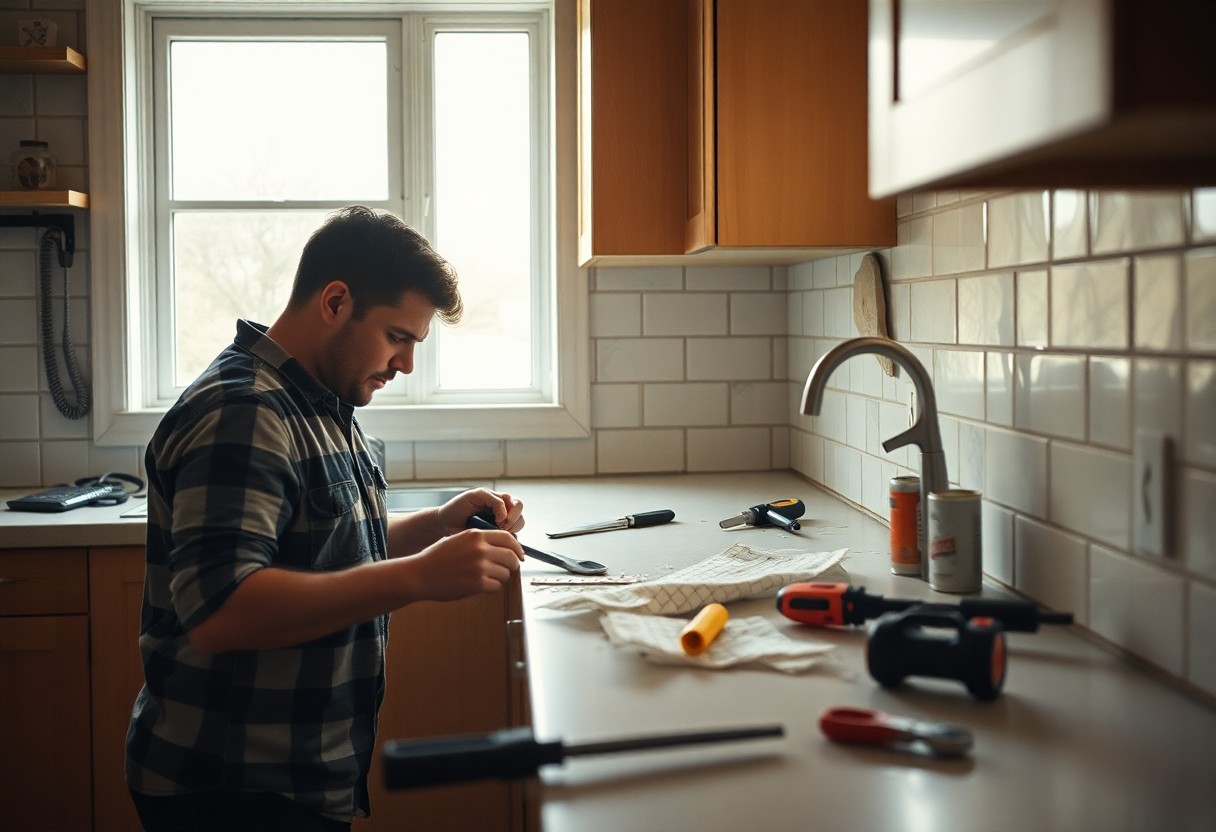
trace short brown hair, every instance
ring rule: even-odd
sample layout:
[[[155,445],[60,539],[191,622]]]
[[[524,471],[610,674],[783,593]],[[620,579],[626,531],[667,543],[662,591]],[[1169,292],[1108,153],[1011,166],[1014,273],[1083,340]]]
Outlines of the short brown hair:
[[[333,280],[342,280],[350,288],[356,318],[362,318],[372,307],[397,304],[403,292],[414,291],[426,298],[435,308],[440,319],[448,323],[457,323],[463,310],[456,273],[452,266],[434,250],[424,237],[394,214],[356,205],[333,212],[311,236],[303,249],[294,281],[289,304],[297,307]]]

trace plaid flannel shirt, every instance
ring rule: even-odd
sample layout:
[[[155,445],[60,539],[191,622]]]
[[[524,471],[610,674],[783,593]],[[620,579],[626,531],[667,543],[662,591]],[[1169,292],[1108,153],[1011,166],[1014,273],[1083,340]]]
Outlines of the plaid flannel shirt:
[[[383,696],[387,615],[308,643],[280,650],[234,651],[206,657],[191,649],[186,632],[217,610],[245,577],[264,567],[317,571],[339,570],[387,557],[383,474],[373,463],[352,409],[314,379],[255,324],[240,321],[235,339],[165,415],[148,448],[146,462],[149,484],[147,564],[139,640],[145,675],[127,735],[127,780],[131,789],[156,796],[215,790],[280,793],[327,816],[345,821],[370,811],[366,781],[373,751],[378,709]]]

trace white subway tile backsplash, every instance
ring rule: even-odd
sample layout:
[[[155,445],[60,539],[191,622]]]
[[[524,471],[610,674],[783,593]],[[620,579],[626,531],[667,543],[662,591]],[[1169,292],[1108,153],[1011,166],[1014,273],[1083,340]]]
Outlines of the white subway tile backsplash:
[[[1052,195],[1052,260],[1060,260],[1084,257],[1088,252],[1088,201],[1086,192],[1074,190],[1056,190]]]
[[[596,340],[596,380],[600,382],[657,381],[678,381],[684,378],[684,343],[681,339],[667,338],[606,338]]]
[[[902,404],[882,401],[877,403],[877,425],[873,420],[871,413],[867,412],[867,445],[870,453],[887,459],[894,464],[904,467],[911,465],[910,459],[915,453],[915,449],[910,446],[904,446],[888,452],[883,450],[882,443],[905,431],[910,425],[907,406]]]
[[[728,295],[720,293],[703,294],[684,292],[680,293],[649,293],[643,296],[642,305],[643,334],[649,336],[698,335],[726,335],[728,331]]]
[[[756,337],[735,337],[731,338],[688,338],[687,343],[687,378],[691,381],[709,381],[714,380],[737,381],[766,380],[772,378],[773,358],[773,339]]]
[[[1016,274],[1016,342],[1018,346],[1029,347],[1047,347],[1049,335],[1048,273],[1045,269],[1033,271],[1021,271]]]
[[[1074,439],[1084,439],[1086,427],[1086,358],[1078,356],[1035,354],[1019,354],[1015,360],[1014,426],[1020,429]]]
[[[40,443],[36,441],[9,441],[8,435],[0,432],[0,457],[5,461],[0,467],[0,487],[9,488],[21,487],[41,483],[40,454]]]
[[[1133,364],[1133,430],[1159,430],[1178,441],[1182,432],[1183,386],[1183,367],[1181,361],[1173,359],[1137,358]]]
[[[40,425],[40,436],[45,439],[88,439],[90,434],[90,422],[88,418],[70,419],[59,412],[51,396],[47,394],[39,397]],[[65,393],[69,402],[76,405],[77,399],[73,394],[65,372],[61,369],[63,384],[67,386]]]
[[[916,217],[908,220],[901,220],[897,226],[897,245],[892,254],[892,270],[891,279],[896,280],[926,276],[933,274],[933,217]]]
[[[1184,422],[1184,437],[1181,447],[1182,457],[1191,464],[1205,465],[1216,470],[1216,360],[1192,359],[1187,363],[1185,391]]]
[[[1014,354],[990,352],[986,356],[985,401],[986,418],[988,422],[1004,426],[1012,426],[1014,422],[1014,397],[1015,377]]]
[[[1180,478],[1180,494],[1178,500],[1182,514],[1180,525],[1183,557],[1186,568],[1211,578],[1216,578],[1216,523],[1212,522],[1216,515],[1216,474],[1198,470],[1183,468]]]
[[[854,337],[858,334],[852,315],[852,287],[842,287],[824,291],[824,322],[825,334],[831,338],[843,339]]]
[[[603,474],[646,472],[665,472],[685,470],[685,432],[680,429],[643,429],[639,430],[603,430],[597,432],[596,471]]]
[[[934,280],[918,282],[910,287],[911,327],[911,340],[917,342],[953,344],[957,342],[956,311],[956,280]]]
[[[0,328],[0,345],[25,345],[37,343],[37,306],[34,299],[0,299],[0,321],[5,322]]]
[[[542,440],[511,440],[506,443],[506,475],[512,477],[545,476],[587,476],[595,473],[595,441],[590,438],[580,439]]]
[[[86,467],[86,463],[89,458],[89,443],[83,439],[76,441],[47,441],[42,443],[41,454],[41,483],[70,483],[91,473]],[[132,471],[124,471],[124,473],[135,473]]]
[[[1014,563],[1014,587],[1052,610],[1072,612],[1076,621],[1084,624],[1087,620],[1088,568],[1086,545],[1083,540],[1062,530],[1019,516],[1014,523],[1015,548]]]
[[[951,479],[956,481],[961,488],[984,492],[985,452],[985,429],[978,424],[959,423],[958,429],[959,463],[956,470],[951,473]]]
[[[862,481],[861,454],[856,450],[843,445],[828,443],[825,448],[827,455],[825,463],[825,473],[828,485],[849,500],[860,505],[862,501]]]
[[[1015,337],[1014,277],[1012,273],[997,273],[970,278],[963,278],[958,281],[958,343],[965,344],[1013,346]]]
[[[1012,194],[991,199],[987,202],[988,258],[988,268],[995,268],[1047,261],[1049,252],[1049,192],[1030,191]]]
[[[784,310],[786,324],[785,332],[787,336],[802,336],[807,334],[804,321],[806,300],[810,293],[799,291],[790,291],[784,295],[785,299]]]
[[[1130,542],[1132,464],[1129,455],[1098,450],[1077,445],[1056,442],[1051,445],[1049,491],[1050,496],[1049,517],[1056,524],[1114,547],[1126,550]]]
[[[933,219],[933,273],[939,275],[981,270],[985,267],[985,207],[982,202],[964,205],[935,215]]]
[[[1089,361],[1089,439],[1091,443],[1115,448],[1127,451],[1131,449],[1131,363],[1127,358],[1094,356]]]
[[[1095,191],[1090,194],[1091,234],[1091,251],[1096,256],[1122,252],[1181,245],[1185,240],[1185,210],[1184,195],[1178,191],[1160,192]]]
[[[1189,586],[1189,599],[1187,607],[1189,613],[1187,650],[1189,659],[1188,664],[1187,679],[1210,694],[1216,696],[1216,638],[1212,638],[1216,630],[1216,589],[1193,582]]]
[[[729,389],[726,383],[673,383],[669,384],[647,384],[643,386],[643,420],[646,427],[690,426],[699,425],[727,425],[729,420]]]
[[[1047,491],[1048,477],[1048,444],[1046,440],[1025,434],[990,427],[986,432],[985,453],[985,496],[1005,506],[1035,517],[1046,518],[1048,511]]]
[[[1184,648],[1183,641],[1186,586],[1181,576],[1094,544],[1090,549],[1089,628],[1112,642],[1145,658],[1171,673],[1181,677],[1184,672]]]
[[[1014,513],[984,499],[981,511],[982,545],[982,564],[983,572],[1004,584],[1011,586],[1015,584]]]
[[[505,475],[504,443],[500,441],[462,441],[458,442],[439,442],[415,443],[415,472],[418,479],[437,480],[487,480]],[[121,467],[104,467],[104,470],[127,470]]]
[[[37,75],[34,80],[34,93],[38,115],[40,119],[47,116],[70,116],[85,117],[87,113],[87,87],[85,78],[73,75]]]
[[[683,269],[678,267],[615,267],[613,268],[597,268],[593,271],[595,289],[599,291],[671,291],[683,288]]]
[[[641,312],[641,296],[636,293],[597,293],[590,296],[590,334],[593,338],[638,336],[642,335]]]
[[[1133,261],[1134,283],[1133,307],[1134,329],[1133,343],[1138,350],[1173,351],[1182,348],[1182,259],[1176,255],[1137,256]]]
[[[985,411],[985,353],[977,351],[938,349],[935,353],[935,363],[934,372],[937,404],[939,412],[976,419],[983,419]]]
[[[641,386],[637,384],[592,384],[591,389],[591,419],[593,428],[638,427],[641,423]]]
[[[2,394],[0,398],[0,438],[7,440],[36,440],[40,437],[39,424],[39,397],[35,394]]]
[[[690,291],[716,291],[739,290],[763,291],[772,288],[774,267],[762,265],[740,266],[687,266],[684,271],[685,288]]]
[[[825,291],[813,291],[805,294],[805,299],[803,309],[803,325],[805,334],[814,337],[824,337],[826,333],[824,312],[825,306]]]
[[[2,74],[0,78],[0,117],[27,117],[34,115],[33,76],[28,74]],[[33,134],[23,129],[16,140],[34,138]],[[17,144],[13,142],[4,144],[5,148],[15,148]]]
[[[858,396],[847,396],[846,401],[846,444],[863,451],[867,445],[867,410],[868,400]]]
[[[774,381],[772,382],[737,382],[729,384],[730,394],[730,423],[734,425],[759,424],[780,425],[788,423],[787,394],[786,382]]]
[[[1216,247],[1188,252],[1185,258],[1186,344],[1188,350],[1202,352],[1216,352]]]
[[[816,259],[813,263],[813,288],[818,289],[827,289],[836,288],[837,284],[836,266],[835,258],[829,258]]]
[[[787,317],[787,301],[784,295],[752,292],[731,294],[729,298],[729,334],[734,335],[769,335],[781,330],[782,323]]]
[[[770,432],[767,427],[729,427],[725,428],[691,428],[687,430],[688,450],[687,467],[689,471],[733,471],[766,470],[770,467],[771,453]]]
[[[1065,347],[1126,349],[1129,338],[1129,313],[1128,264],[1125,258],[1074,265],[1053,267],[1050,276],[1050,326],[1052,347]]]
[[[38,351],[36,347],[0,347],[0,393],[23,392],[35,392],[39,389],[38,372]]]
[[[84,166],[86,153],[85,141],[86,121],[82,118],[39,118],[37,124],[37,139],[49,142],[49,150],[55,157],[58,166]]]
[[[31,250],[0,250],[0,298],[31,298],[37,295],[38,258],[36,252]],[[11,235],[11,230],[0,232],[0,242]]]

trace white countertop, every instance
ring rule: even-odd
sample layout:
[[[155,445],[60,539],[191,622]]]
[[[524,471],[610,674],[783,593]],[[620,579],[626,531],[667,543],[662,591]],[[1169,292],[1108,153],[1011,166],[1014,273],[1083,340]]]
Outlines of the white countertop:
[[[771,598],[729,604],[732,617],[764,615],[793,639],[830,640],[834,658],[825,668],[798,675],[748,669],[716,671],[659,666],[609,644],[594,613],[561,613],[539,607],[541,592],[529,580],[568,574],[530,559],[524,568],[526,639],[533,719],[537,737],[574,743],[654,733],[777,723],[785,726],[784,738],[572,759],[543,771],[543,821],[546,832],[760,830],[868,830],[987,830],[1216,830],[1216,712],[1065,627],[1044,626],[1037,634],[1011,633],[1005,693],[992,703],[977,702],[958,683],[914,677],[901,691],[886,691],[869,677],[864,661],[865,629],[818,630],[781,617]],[[958,598],[934,593],[921,581],[889,574],[886,527],[791,473],[778,472],[501,481],[496,486],[523,499],[528,524],[520,539],[538,548],[606,563],[612,573],[660,576],[743,542],[761,549],[851,550],[846,565],[853,583],[890,597]],[[817,731],[818,714],[837,704],[965,725],[976,735],[973,752],[961,760],[938,760],[884,749],[831,744]],[[0,548],[143,545],[144,518],[122,518],[137,502],[115,507],[85,508],[51,516],[0,510]],[[720,529],[717,522],[753,504],[796,496],[809,506],[798,535],[771,528]],[[544,532],[664,507],[675,511],[676,521],[663,526],[549,540]],[[1003,596],[1000,588],[984,585],[984,595]],[[0,492],[1,502],[23,492]]]
[[[1216,830],[1216,713],[1065,627],[1044,625],[1036,634],[1010,633],[1007,680],[1003,695],[990,704],[976,701],[959,683],[914,677],[904,689],[887,692],[869,677],[864,661],[865,629],[817,630],[781,617],[771,599],[728,604],[732,616],[765,615],[793,639],[826,639],[837,645],[831,667],[798,675],[751,669],[711,670],[659,666],[609,644],[594,613],[560,613],[538,607],[539,593],[528,589],[531,576],[564,574],[550,566],[529,562],[524,571],[527,651],[536,736],[573,743],[664,732],[781,723],[785,738],[571,759],[543,771],[543,816],[545,832],[759,830]],[[924,582],[889,574],[886,527],[790,473],[599,478],[592,480],[499,482],[499,487],[524,499],[528,526],[520,538],[536,547],[607,563],[612,573],[660,575],[720,552],[736,541],[767,549],[852,550],[846,565],[853,583],[889,597],[929,597],[941,602],[959,598],[932,592]],[[965,725],[975,734],[975,749],[962,760],[938,760],[884,749],[833,744],[820,734],[816,722],[823,709],[840,704]],[[809,507],[798,536],[773,528],[720,529],[717,522],[750,505],[786,497],[800,497]],[[550,541],[543,532],[663,507],[675,510],[675,523]],[[1002,596],[1000,589],[985,585],[984,595]]]

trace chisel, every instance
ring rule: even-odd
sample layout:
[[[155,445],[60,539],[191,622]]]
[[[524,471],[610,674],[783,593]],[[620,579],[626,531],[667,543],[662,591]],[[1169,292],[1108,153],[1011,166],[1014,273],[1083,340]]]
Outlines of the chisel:
[[[639,528],[664,524],[674,519],[674,512],[670,510],[657,510],[630,515],[614,520],[601,522],[578,527],[564,531],[552,533],[545,533],[547,537],[555,539],[612,530],[632,528]]]
[[[782,736],[785,729],[780,724],[745,728],[655,735],[615,740],[567,745],[559,741],[542,742],[535,739],[531,728],[525,726],[484,733],[427,739],[387,741],[383,750],[385,784],[390,789],[406,789],[491,778],[512,779],[534,776],[542,765],[557,764],[570,757]]]

